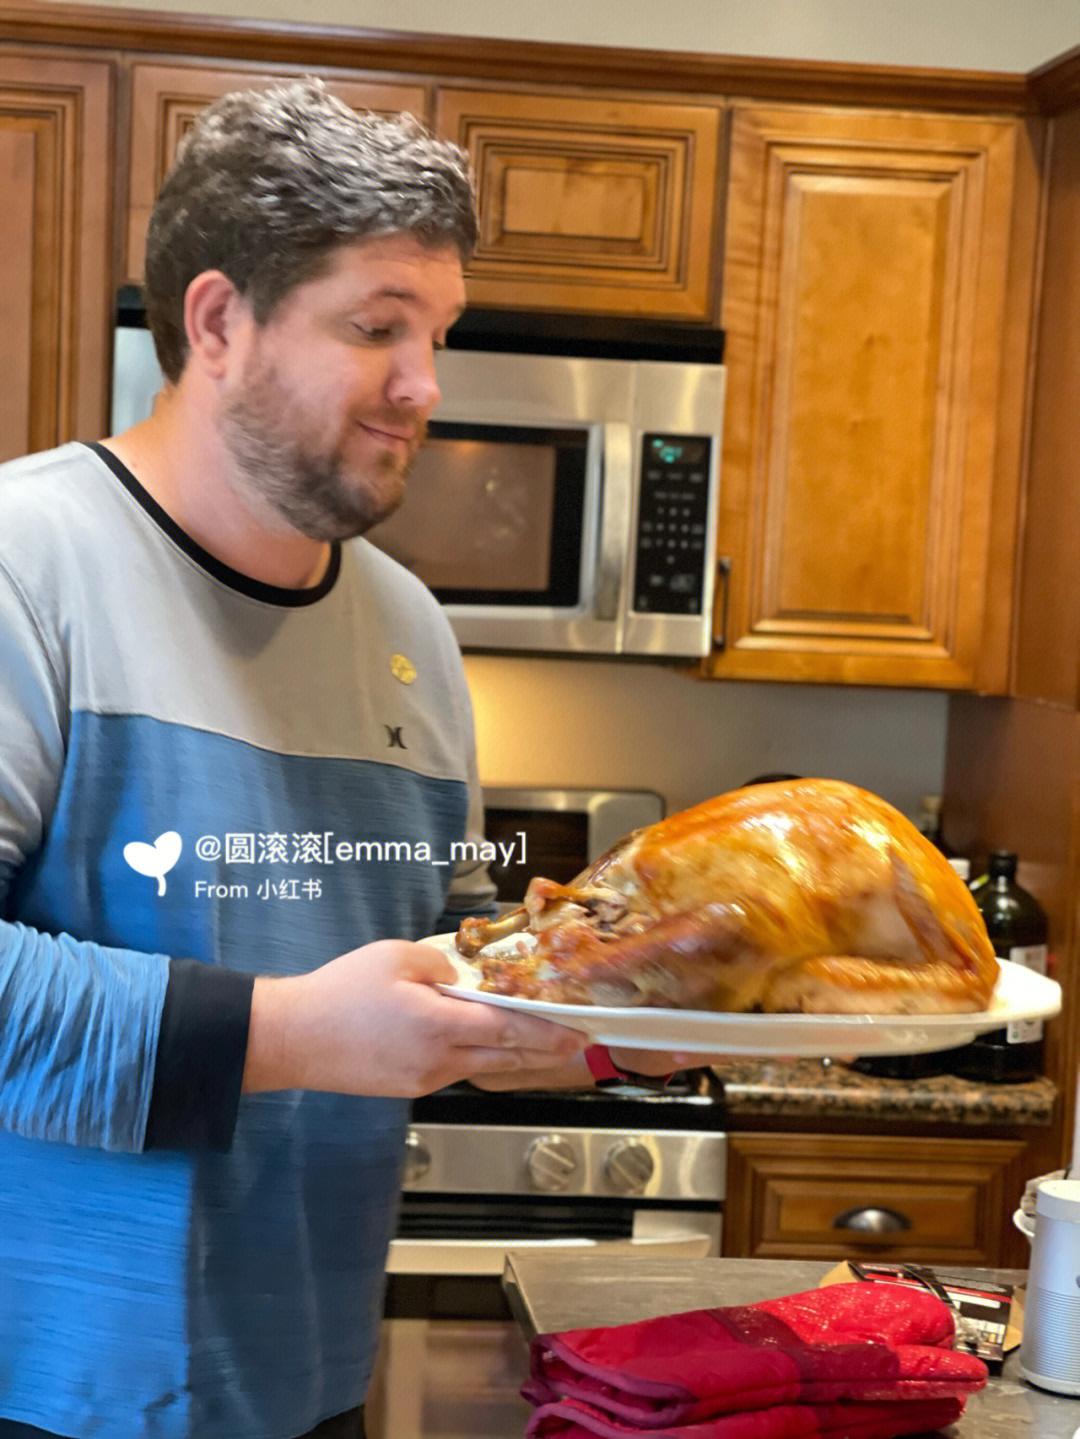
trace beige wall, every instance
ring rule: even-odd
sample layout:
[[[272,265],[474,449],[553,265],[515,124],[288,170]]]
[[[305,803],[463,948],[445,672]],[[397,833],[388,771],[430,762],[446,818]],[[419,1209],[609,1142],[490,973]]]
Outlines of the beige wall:
[[[108,0],[131,8],[394,30],[775,57],[984,70],[1025,71],[1080,44],[1080,0],[693,0],[666,6],[651,0],[606,0],[590,4],[575,0],[453,0],[248,0]]]
[[[775,771],[847,779],[881,794],[907,813],[914,814],[924,794],[941,791],[948,700],[944,694],[831,686],[694,681],[680,670],[648,663],[469,656],[466,665],[475,708],[482,780],[489,784],[570,785],[653,789],[663,795],[670,812],[746,782],[756,774]]]

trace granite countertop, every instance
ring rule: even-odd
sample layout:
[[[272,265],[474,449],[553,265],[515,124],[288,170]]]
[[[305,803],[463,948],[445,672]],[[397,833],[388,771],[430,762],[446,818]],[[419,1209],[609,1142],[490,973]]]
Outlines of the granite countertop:
[[[1045,1076],[1020,1084],[981,1083],[948,1075],[911,1079],[891,1079],[865,1075],[839,1060],[730,1058],[712,1067],[723,1083],[729,1116],[804,1119],[892,1119],[916,1122],[1003,1126],[1046,1126],[1052,1122],[1058,1088]]]

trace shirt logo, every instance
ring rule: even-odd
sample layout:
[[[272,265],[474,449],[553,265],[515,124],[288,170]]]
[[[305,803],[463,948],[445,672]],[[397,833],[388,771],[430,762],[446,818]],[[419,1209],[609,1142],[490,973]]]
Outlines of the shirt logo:
[[[383,724],[388,736],[388,748],[399,748],[403,750],[407,748],[402,737],[402,726],[394,726]]]
[[[123,856],[128,865],[139,874],[156,879],[158,896],[163,896],[166,891],[165,875],[174,867],[180,856],[182,848],[182,837],[175,831],[162,832],[152,844],[140,841],[134,841],[124,845]]]

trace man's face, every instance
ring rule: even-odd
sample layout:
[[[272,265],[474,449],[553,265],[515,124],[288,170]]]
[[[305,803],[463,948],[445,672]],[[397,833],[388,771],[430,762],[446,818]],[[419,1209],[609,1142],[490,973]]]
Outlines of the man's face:
[[[342,246],[326,272],[292,290],[263,326],[250,324],[250,342],[226,384],[218,424],[233,465],[235,489],[309,537],[323,541],[359,535],[395,510],[404,495],[406,473],[439,398],[433,358],[465,304],[461,261],[454,247],[431,249],[405,234]]]

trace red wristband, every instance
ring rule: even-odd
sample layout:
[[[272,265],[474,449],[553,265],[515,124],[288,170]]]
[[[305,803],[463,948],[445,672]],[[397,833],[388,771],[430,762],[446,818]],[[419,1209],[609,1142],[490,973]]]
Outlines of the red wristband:
[[[631,1078],[628,1072],[621,1070],[613,1063],[609,1050],[603,1045],[595,1044],[587,1047],[584,1051],[584,1057],[593,1079],[598,1082],[608,1080],[627,1079]]]
[[[669,1083],[674,1074],[649,1076],[621,1069],[614,1064],[607,1046],[595,1044],[584,1049],[584,1058],[595,1083],[615,1081],[623,1081],[637,1086],[661,1090]]]

